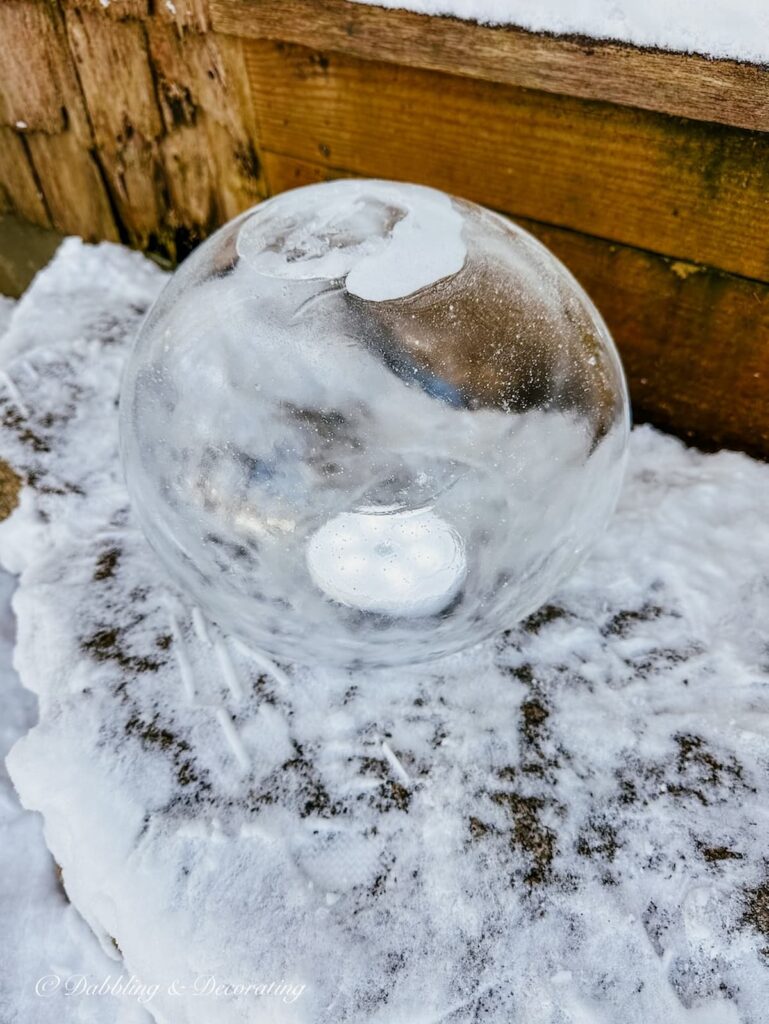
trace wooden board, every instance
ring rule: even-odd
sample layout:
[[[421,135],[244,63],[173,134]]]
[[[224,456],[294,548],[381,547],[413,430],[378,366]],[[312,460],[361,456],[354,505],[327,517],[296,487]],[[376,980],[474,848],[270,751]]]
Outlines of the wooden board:
[[[521,218],[520,224],[533,233],[569,267],[595,301],[618,344],[628,377],[636,420],[648,420],[705,448],[738,448],[765,459],[769,453],[769,403],[765,400],[769,383],[769,285],[763,284]],[[265,151],[265,169],[271,190],[276,192],[345,174]]]
[[[21,0],[1,0],[0,5],[0,123],[27,131],[42,131],[50,133],[73,130],[84,140],[88,134],[87,116],[63,29],[62,19],[54,5],[40,2],[32,3]]]
[[[423,182],[511,213],[754,278],[769,280],[769,135],[675,119],[643,111],[563,97],[436,72],[426,71],[264,40],[248,41],[244,55],[259,118],[261,146],[274,152],[367,175]]]
[[[10,128],[0,127],[0,212],[16,211],[23,218],[41,226],[50,226],[50,220],[41,188],[37,179],[23,136]]]
[[[64,234],[77,234],[90,241],[108,240],[119,241],[119,233],[98,162],[89,150],[84,148],[73,131],[55,134],[37,133],[30,134],[27,143],[43,195],[52,226]]]
[[[144,140],[154,140],[162,133],[162,123],[156,99],[144,28],[138,21],[109,19],[94,11],[68,10],[66,20],[68,37],[88,109],[95,142],[100,149],[118,152],[138,134]]]
[[[380,60],[587,99],[592,99],[750,129],[769,130],[769,78],[764,68],[729,60],[712,60],[702,56],[669,53],[617,43],[532,33],[515,28],[482,26],[447,17],[433,18],[400,10],[394,11],[341,0],[211,0],[211,17],[214,30],[244,37],[275,39],[374,60]]]

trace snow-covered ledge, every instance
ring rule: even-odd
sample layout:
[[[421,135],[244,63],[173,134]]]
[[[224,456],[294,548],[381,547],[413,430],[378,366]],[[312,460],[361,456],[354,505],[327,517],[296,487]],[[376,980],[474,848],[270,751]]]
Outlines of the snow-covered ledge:
[[[665,0],[540,0],[535,5],[529,0],[354,0],[360,3],[433,15],[450,16],[487,25],[512,26],[533,32],[590,37],[599,40],[614,40],[641,46],[769,65],[769,8],[760,0],[679,0],[674,6]]]

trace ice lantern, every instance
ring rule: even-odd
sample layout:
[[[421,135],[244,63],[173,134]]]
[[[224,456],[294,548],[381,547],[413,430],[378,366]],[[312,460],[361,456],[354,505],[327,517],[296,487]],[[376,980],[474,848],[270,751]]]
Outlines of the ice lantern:
[[[608,331],[589,298],[562,264],[528,233],[494,212],[429,188],[386,181],[343,180],[300,188],[264,202],[219,230],[179,267],[147,317],[125,370],[120,407],[122,456],[133,507],[153,548],[185,593],[225,629],[278,658],[310,663],[383,666],[437,658],[473,644],[533,612],[576,565],[606,525],[620,489],[629,433],[629,408],[621,365]]]

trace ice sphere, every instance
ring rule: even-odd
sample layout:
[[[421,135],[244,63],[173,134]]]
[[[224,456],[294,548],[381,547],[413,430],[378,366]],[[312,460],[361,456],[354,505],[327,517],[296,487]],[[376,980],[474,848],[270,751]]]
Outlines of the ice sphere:
[[[345,665],[385,666],[436,658],[473,644],[536,610],[575,566],[605,527],[621,486],[629,429],[629,407],[621,364],[607,329],[587,295],[560,262],[525,230],[477,205],[422,186],[383,181],[341,180],[286,192],[253,208],[215,233],[175,273],[147,317],[126,367],[120,405],[122,457],[133,505],[152,547],[185,592],[225,629],[278,658]]]

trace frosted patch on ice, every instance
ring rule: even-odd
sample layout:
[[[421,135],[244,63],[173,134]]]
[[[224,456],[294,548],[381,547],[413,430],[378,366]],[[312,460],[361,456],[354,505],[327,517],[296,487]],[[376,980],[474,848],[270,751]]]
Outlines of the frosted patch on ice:
[[[259,206],[244,222],[237,239],[237,252],[253,269],[267,276],[296,280],[325,279],[331,281],[344,279],[348,293],[375,302],[407,296],[437,281],[457,273],[464,264],[466,249],[462,237],[462,219],[447,195],[427,187],[369,180],[358,182],[331,182],[280,195]],[[351,189],[357,189],[357,199],[351,203]]]
[[[209,976],[234,984],[280,981],[304,987],[298,998],[169,996],[163,985],[148,1009],[160,1021],[225,1024],[263,1019],[294,1024],[512,1024],[704,1024],[765,1024],[769,987],[769,877],[766,860],[769,797],[769,571],[769,467],[734,454],[703,455],[645,427],[634,432],[626,487],[617,514],[588,562],[539,613],[474,650],[421,668],[364,674],[279,665],[227,637],[168,584],[132,518],[118,466],[115,398],[125,347],[164,276],[121,248],[68,241],[14,313],[8,347],[20,355],[6,366],[30,412],[26,419],[0,388],[0,452],[27,480],[20,508],[0,526],[0,560],[20,572],[16,662],[25,685],[39,694],[40,722],[13,749],[8,766],[25,806],[39,811],[71,900],[123,966],[149,983]],[[43,332],[30,348],[32,323]]]

